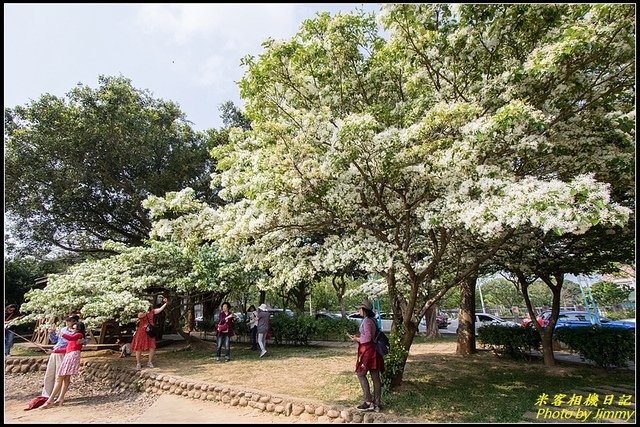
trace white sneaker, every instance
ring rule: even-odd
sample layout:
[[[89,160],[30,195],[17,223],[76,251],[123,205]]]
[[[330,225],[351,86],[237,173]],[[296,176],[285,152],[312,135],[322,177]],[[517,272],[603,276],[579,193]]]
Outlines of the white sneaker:
[[[266,350],[262,350],[259,357],[260,357],[260,358],[264,356],[267,352]]]
[[[141,366],[138,362],[138,364],[136,364],[136,370],[141,370]]]
[[[150,368],[154,368],[154,364],[153,366],[152,362],[148,362],[147,366]]]

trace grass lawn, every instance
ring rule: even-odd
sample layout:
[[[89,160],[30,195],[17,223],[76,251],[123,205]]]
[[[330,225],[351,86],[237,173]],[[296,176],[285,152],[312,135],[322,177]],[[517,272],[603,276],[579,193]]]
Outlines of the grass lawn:
[[[403,384],[397,389],[383,396],[383,411],[431,422],[519,422],[526,412],[536,412],[536,399],[544,393],[552,397],[558,394],[570,395],[576,390],[605,386],[628,386],[635,390],[635,372],[628,370],[606,370],[590,366],[560,363],[554,368],[545,368],[542,361],[517,361],[499,358],[487,350],[470,357],[455,355],[455,336],[427,342],[419,336],[412,347],[406,367]],[[355,374],[355,345],[342,347],[299,347],[269,344],[267,355],[262,359],[258,358],[259,352],[251,351],[248,343],[232,343],[231,362],[215,362],[213,344],[208,342],[204,348],[194,349],[182,343],[158,349],[156,364],[158,371],[198,381],[236,385],[311,400],[321,401],[331,405],[352,407],[362,402],[362,393]],[[136,358],[120,359],[112,355],[110,363],[134,367]]]

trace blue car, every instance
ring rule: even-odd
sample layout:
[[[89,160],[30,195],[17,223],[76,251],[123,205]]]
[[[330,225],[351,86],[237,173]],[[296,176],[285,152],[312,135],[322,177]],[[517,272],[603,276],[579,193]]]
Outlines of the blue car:
[[[588,327],[599,323],[593,314],[585,311],[561,311],[559,314],[555,329],[567,327],[567,328]],[[604,328],[611,328],[635,331],[635,322],[625,321],[614,321],[600,316],[600,326]],[[547,311],[541,314],[540,318],[546,327],[551,316],[551,311]]]

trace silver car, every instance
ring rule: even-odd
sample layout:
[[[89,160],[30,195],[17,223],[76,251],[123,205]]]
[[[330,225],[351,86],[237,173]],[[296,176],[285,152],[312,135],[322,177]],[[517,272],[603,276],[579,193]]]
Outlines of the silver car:
[[[518,323],[511,321],[506,320],[492,314],[486,313],[475,313],[475,335],[478,336],[478,329],[483,326],[488,325],[501,325],[511,327],[521,327]],[[456,333],[458,333],[458,329],[456,327]]]

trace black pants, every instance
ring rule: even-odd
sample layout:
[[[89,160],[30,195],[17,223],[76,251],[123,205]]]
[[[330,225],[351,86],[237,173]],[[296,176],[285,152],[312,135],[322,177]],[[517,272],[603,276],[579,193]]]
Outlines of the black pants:
[[[367,377],[367,371],[361,372],[356,373],[361,386],[363,391],[364,397],[365,402],[373,402],[375,405],[380,406],[381,394],[381,389],[380,372],[377,370],[369,370],[368,372],[370,372],[374,390],[373,399],[371,394],[369,382]]]
[[[254,350],[258,350],[257,335],[258,337],[258,330],[257,326],[253,326],[255,327],[251,328],[251,349]]]

